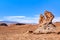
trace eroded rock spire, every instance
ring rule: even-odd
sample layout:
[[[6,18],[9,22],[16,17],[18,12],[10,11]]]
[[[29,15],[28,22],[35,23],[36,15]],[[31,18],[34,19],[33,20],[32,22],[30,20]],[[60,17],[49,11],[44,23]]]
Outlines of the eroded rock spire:
[[[43,16],[41,13],[39,21],[39,27],[33,32],[36,33],[43,33],[52,32],[55,28],[55,27],[52,22],[52,21],[54,17],[54,16],[51,12],[47,11],[45,11]]]

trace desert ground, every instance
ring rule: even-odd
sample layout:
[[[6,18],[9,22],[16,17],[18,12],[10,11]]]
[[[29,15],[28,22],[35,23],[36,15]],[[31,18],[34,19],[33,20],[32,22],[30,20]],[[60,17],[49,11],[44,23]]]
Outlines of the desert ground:
[[[34,31],[36,28],[37,30],[38,24],[32,25],[33,24],[20,25],[14,25],[12,24],[8,26],[0,26],[0,40],[60,40],[60,22],[55,22],[57,23],[53,23],[56,25],[56,29],[55,33],[43,34],[37,34],[29,33],[29,31]]]

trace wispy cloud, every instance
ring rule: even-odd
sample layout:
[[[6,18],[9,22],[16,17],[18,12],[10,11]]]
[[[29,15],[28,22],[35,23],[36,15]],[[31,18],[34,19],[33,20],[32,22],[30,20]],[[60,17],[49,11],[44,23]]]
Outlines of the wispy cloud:
[[[0,21],[4,21],[2,20],[0,20]]]
[[[6,16],[2,18],[4,19],[0,20],[1,21],[14,21],[22,23],[38,23],[39,19],[39,15],[34,15],[33,17],[29,16],[31,17],[25,16]],[[53,22],[60,22],[60,17],[55,17],[53,20]]]
[[[8,20],[13,19],[17,18],[18,19],[25,18],[25,16],[6,16],[3,18],[10,19]]]
[[[53,22],[60,22],[60,17],[55,17],[53,20]]]
[[[32,17],[22,16],[6,16],[5,15],[4,20],[10,21],[14,21],[22,23],[38,23],[38,16],[36,15]]]

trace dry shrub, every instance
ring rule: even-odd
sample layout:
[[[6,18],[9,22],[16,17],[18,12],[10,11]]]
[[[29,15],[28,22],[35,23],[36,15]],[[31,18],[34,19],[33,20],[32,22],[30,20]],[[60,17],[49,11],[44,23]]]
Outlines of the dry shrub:
[[[16,23],[16,25],[26,25],[23,23]]]

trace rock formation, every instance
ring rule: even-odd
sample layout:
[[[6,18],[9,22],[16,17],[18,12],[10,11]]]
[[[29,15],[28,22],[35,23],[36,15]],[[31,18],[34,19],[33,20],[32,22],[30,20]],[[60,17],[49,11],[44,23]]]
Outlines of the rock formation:
[[[44,22],[45,18],[42,14],[40,14],[39,23],[39,27],[41,27]]]
[[[52,21],[54,17],[54,16],[51,12],[47,11],[44,12],[44,17],[41,13],[39,21],[39,27],[32,33],[43,33],[54,32],[55,28],[55,25],[53,25]]]
[[[52,25],[52,21],[54,17],[54,16],[51,12],[47,11],[45,11],[44,16],[45,14],[45,19],[48,24],[51,23]]]

